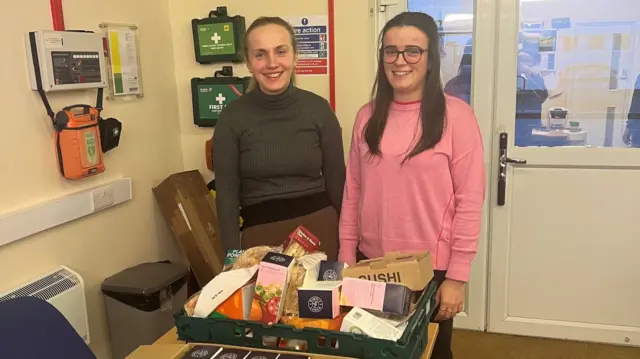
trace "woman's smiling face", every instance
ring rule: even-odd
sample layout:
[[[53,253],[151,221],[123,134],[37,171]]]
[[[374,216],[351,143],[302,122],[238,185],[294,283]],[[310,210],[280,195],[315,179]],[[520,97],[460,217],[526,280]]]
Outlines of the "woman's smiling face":
[[[248,68],[255,78],[262,91],[268,94],[278,94],[282,92],[290,85],[293,72],[295,68],[296,52],[289,32],[284,28],[276,24],[270,24],[253,29],[248,37]]]
[[[396,95],[402,95],[403,98],[412,98],[421,99],[423,88],[426,81],[428,68],[428,58],[427,53],[429,45],[429,40],[426,34],[416,27],[412,26],[391,27],[383,36],[382,51],[382,55],[384,66],[384,71],[387,79],[393,88]]]

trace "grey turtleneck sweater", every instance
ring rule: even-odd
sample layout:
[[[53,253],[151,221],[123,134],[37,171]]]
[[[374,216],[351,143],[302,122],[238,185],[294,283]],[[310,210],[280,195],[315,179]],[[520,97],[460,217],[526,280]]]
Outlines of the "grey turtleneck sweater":
[[[289,199],[326,192],[335,208],[340,212],[345,176],[345,166],[341,128],[337,118],[326,100],[314,93],[291,86],[280,95],[268,95],[257,89],[250,92],[229,104],[220,115],[213,135],[213,158],[216,183],[216,198],[220,235],[224,246],[228,249],[240,248],[239,222],[240,208],[272,200]]]

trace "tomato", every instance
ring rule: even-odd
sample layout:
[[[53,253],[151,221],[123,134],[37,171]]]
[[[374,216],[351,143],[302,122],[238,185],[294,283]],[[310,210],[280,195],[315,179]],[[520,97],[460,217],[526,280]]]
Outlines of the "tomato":
[[[261,321],[266,324],[270,325],[276,322],[276,316],[269,313],[269,312],[265,307],[262,311],[262,316]]]
[[[279,310],[280,299],[282,299],[279,297],[275,297],[273,298],[267,302],[266,308],[270,315],[274,317],[276,317]]]
[[[274,297],[266,303],[266,305],[262,304],[262,322],[266,324],[274,324],[276,321],[279,309],[279,305],[281,298],[279,297]]]

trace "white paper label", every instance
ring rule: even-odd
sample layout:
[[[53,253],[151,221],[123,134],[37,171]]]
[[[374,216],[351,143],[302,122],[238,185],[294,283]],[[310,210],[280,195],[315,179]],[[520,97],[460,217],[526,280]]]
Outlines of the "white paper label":
[[[43,40],[45,48],[50,49],[59,49],[63,47],[63,44],[62,35],[57,33],[44,33],[43,38]]]

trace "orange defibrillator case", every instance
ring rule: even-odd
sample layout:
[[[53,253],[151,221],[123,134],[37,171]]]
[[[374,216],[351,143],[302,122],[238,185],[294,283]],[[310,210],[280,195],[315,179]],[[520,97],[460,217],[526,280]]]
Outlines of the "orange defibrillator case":
[[[100,111],[94,107],[87,105],[72,105],[64,108],[55,115],[55,148],[60,172],[66,179],[80,179],[105,172],[99,127]]]

